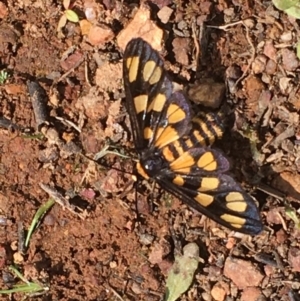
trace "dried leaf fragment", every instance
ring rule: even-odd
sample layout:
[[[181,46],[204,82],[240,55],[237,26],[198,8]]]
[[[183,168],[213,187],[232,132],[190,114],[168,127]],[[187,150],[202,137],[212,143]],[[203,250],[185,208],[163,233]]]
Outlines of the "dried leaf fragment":
[[[163,31],[150,19],[150,9],[146,5],[142,5],[137,12],[132,20],[118,36],[117,41],[118,46],[123,50],[124,50],[127,44],[131,39],[139,37],[143,38],[147,42],[156,50],[161,50],[161,43],[163,35]]]

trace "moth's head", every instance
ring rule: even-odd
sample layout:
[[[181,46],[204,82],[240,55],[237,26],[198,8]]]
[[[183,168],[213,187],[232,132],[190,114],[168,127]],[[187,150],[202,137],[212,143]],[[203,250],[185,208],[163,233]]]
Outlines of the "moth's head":
[[[147,151],[144,153],[142,153],[139,161],[136,166],[137,171],[144,179],[154,178],[159,174],[160,174],[162,170],[166,168],[168,163],[164,160],[161,154],[157,154],[152,152]]]

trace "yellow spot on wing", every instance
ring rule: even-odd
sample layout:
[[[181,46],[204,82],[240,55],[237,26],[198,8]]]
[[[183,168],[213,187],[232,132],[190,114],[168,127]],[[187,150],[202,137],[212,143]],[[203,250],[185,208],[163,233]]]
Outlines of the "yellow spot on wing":
[[[199,193],[198,194],[194,199],[201,205],[205,207],[209,206],[213,201],[214,200],[213,196],[207,195],[208,194]]]
[[[229,214],[224,214],[220,216],[221,219],[227,222],[233,226],[233,227],[238,228],[242,228],[246,221],[244,218],[239,217]]]
[[[139,114],[141,112],[145,111],[147,107],[148,99],[148,95],[139,95],[134,98],[134,102],[136,113]]]
[[[247,206],[246,202],[238,201],[236,202],[231,202],[226,204],[226,207],[231,210],[233,211],[240,212],[241,212],[241,213],[246,211]]]
[[[247,204],[244,199],[243,195],[239,192],[229,192],[225,199],[227,203],[226,206],[228,209],[238,212],[245,212],[247,208]]]
[[[134,57],[128,58],[126,64],[129,65],[127,64],[131,65],[127,68],[129,68],[129,82],[131,82],[131,83],[136,80],[138,71],[139,63],[140,61],[138,56]]]
[[[139,161],[136,166],[136,169],[137,171],[143,178],[148,179],[149,179],[149,177],[140,163]]]
[[[199,159],[197,163],[197,165],[198,167],[203,169],[207,171],[212,171],[216,170],[217,166],[217,162],[215,160],[214,155],[210,152],[205,152]]]
[[[172,124],[179,122],[185,118],[186,116],[185,111],[181,109],[178,105],[172,104],[168,107],[167,114],[167,118],[169,123]]]
[[[167,116],[169,116],[175,112],[179,109],[179,106],[175,104],[170,104],[167,111]]]
[[[162,152],[165,159],[169,162],[173,162],[175,159],[173,152],[172,152],[168,146],[164,147]]]
[[[201,185],[201,187],[199,187],[198,191],[204,192],[207,191],[211,191],[217,189],[219,185],[219,179],[217,178],[211,177],[204,177],[206,178],[202,178]]]
[[[152,101],[149,106],[147,110],[147,112],[150,112],[152,110],[156,112],[160,112],[162,111],[164,106],[166,102],[166,98],[165,94],[159,93],[158,93]]]
[[[171,169],[174,171],[175,171],[189,167],[191,167],[195,162],[193,156],[192,156],[187,152],[185,152],[178,158],[170,164]]]
[[[173,183],[179,186],[183,186],[185,181],[184,180],[181,176],[177,175],[173,180]]]
[[[213,171],[217,169],[217,163],[218,162],[214,161],[212,162],[204,168],[206,171]]]
[[[149,80],[150,85],[153,85],[160,81],[162,73],[162,71],[161,67],[157,66],[154,71],[152,75]]]
[[[226,199],[227,202],[241,201],[245,199],[244,198],[243,195],[239,192],[231,192],[227,194]]]
[[[153,136],[153,132],[151,128],[150,127],[146,127],[145,129],[144,127],[144,137],[145,139],[150,140]]]
[[[129,69],[132,61],[132,57],[128,57],[126,61],[126,65],[127,69]]]
[[[156,65],[155,61],[147,61],[144,66],[143,71],[143,78],[145,82],[148,82],[150,78],[153,73],[156,66]]]
[[[159,128],[157,132],[156,140],[155,145],[156,147],[161,148],[165,146],[178,139],[179,137],[179,136],[176,130],[170,126],[165,127],[167,128]]]
[[[160,137],[164,130],[164,128],[163,127],[159,127],[157,130],[156,135],[155,139],[156,137],[156,141],[157,141],[159,137]]]

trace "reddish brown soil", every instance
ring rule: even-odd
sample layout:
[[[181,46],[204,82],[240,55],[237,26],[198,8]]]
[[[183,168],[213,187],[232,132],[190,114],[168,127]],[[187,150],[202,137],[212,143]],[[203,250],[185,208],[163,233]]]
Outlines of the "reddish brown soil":
[[[294,51],[295,37],[299,36],[299,24],[263,1],[152,1],[151,10],[156,23],[169,33],[164,53],[170,69],[184,86],[192,85],[197,79],[210,78],[222,83],[231,78],[233,82],[227,81],[227,102],[236,115],[235,128],[228,132],[218,146],[230,157],[233,166],[232,173],[258,198],[266,231],[254,238],[246,236],[229,238],[230,231],[203,217],[160,189],[155,189],[153,211],[149,206],[146,189],[138,196],[137,207],[142,220],[137,224],[135,194],[131,182],[132,160],[109,154],[95,162],[89,160],[109,143],[115,146],[114,151],[136,157],[131,139],[128,118],[124,105],[124,93],[121,78],[122,53],[114,39],[133,17],[135,8],[139,6],[128,1],[96,1],[92,2],[102,21],[114,32],[109,41],[95,48],[83,37],[78,24],[68,23],[64,28],[65,38],[58,38],[57,26],[64,9],[60,1],[9,1],[0,2],[0,70],[7,70],[10,76],[6,82],[0,85],[1,115],[23,129],[0,128],[1,161],[0,166],[0,270],[2,274],[0,289],[11,287],[14,283],[7,281],[9,265],[14,264],[28,280],[39,282],[50,289],[35,300],[79,301],[84,300],[162,300],[165,292],[165,278],[174,258],[174,242],[170,228],[183,245],[192,241],[199,245],[202,260],[190,290],[180,300],[188,300],[230,300],[297,300],[290,297],[298,292],[300,266],[299,231],[285,213],[283,200],[279,198],[277,190],[287,194],[287,203],[295,210],[299,208],[299,178],[300,164],[298,114],[300,106],[299,89],[299,68],[287,65],[292,61],[283,50]],[[84,209],[84,220],[56,203],[37,228],[23,257],[17,259],[17,242],[22,238],[19,229],[21,224],[28,229],[36,210],[50,198],[40,187],[40,183],[47,184]],[[198,28],[203,15],[208,25],[217,26],[251,18],[253,25],[247,28],[242,23],[223,29],[209,28],[207,50],[203,55],[198,73],[180,63],[191,65],[194,46],[172,51],[172,42],[179,30],[187,45],[193,45],[192,24]],[[26,83],[30,79],[37,79],[47,92],[50,125],[58,131],[62,144],[53,143],[49,137],[39,135]],[[236,286],[223,274],[224,262],[232,256],[248,261],[263,274],[263,281],[258,284],[254,292]],[[173,9],[173,14],[167,25],[163,25],[155,16],[165,4]],[[76,1],[74,8],[84,20],[84,8],[89,1]],[[22,300],[24,293],[1,295],[0,300]],[[61,147],[70,141],[79,147],[79,151],[62,151]],[[253,188],[259,181],[267,185],[267,194]],[[61,60],[65,52],[73,46],[77,47],[65,62]],[[56,116],[71,121],[81,129],[81,134],[71,125],[59,120]],[[74,67],[60,82],[53,82],[53,77],[57,79]],[[289,127],[293,129],[292,135],[280,136]],[[244,76],[234,90],[232,86],[244,72]],[[102,62],[102,68],[96,65],[95,53]],[[282,36],[290,33],[292,38],[286,42]],[[261,299],[253,299],[258,290]],[[275,196],[270,194],[271,188],[276,189]]]

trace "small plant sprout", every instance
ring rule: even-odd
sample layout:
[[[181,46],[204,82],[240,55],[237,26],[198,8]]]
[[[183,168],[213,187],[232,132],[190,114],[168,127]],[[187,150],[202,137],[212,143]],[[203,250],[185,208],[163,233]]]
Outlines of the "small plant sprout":
[[[77,14],[72,8],[71,0],[63,0],[63,6],[65,10],[58,23],[57,30],[58,34],[63,37],[62,30],[68,21],[75,23],[77,23],[79,22],[79,18]]]
[[[28,247],[31,236],[34,230],[35,229],[42,218],[55,203],[56,202],[52,199],[49,199],[48,201],[39,208],[34,217],[28,230],[27,235],[25,242],[25,248],[27,248]]]
[[[0,83],[1,85],[4,84],[9,77],[9,75],[7,71],[5,70],[1,70],[0,73]]]
[[[18,278],[25,283],[20,284],[16,284],[11,287],[13,288],[0,290],[0,294],[22,293],[31,295],[42,294],[49,290],[49,287],[45,287],[40,284],[36,282],[31,282],[26,279],[14,266],[10,266],[9,269],[14,275],[17,279]]]

